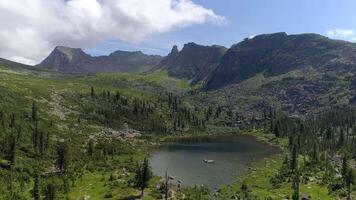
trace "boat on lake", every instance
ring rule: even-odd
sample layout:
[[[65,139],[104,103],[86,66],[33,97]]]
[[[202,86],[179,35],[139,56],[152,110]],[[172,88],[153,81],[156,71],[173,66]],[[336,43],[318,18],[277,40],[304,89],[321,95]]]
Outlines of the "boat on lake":
[[[205,159],[202,161],[205,163],[213,163],[214,161],[215,160]]]

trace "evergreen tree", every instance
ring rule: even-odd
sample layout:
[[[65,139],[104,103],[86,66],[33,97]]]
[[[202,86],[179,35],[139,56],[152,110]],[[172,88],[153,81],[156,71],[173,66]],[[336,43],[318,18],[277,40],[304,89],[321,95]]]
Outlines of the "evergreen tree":
[[[56,200],[56,187],[54,183],[48,183],[44,189],[45,196],[44,200]]]
[[[343,143],[344,145],[345,138],[343,129],[341,129],[338,142],[339,147],[342,147]]]
[[[15,199],[14,188],[14,180],[13,175],[14,177],[14,171],[16,147],[16,142],[15,137],[13,132],[11,132],[7,140],[8,145],[7,152],[7,158],[9,165],[9,173],[10,177],[9,178],[9,186],[10,200]]]
[[[94,152],[94,143],[92,139],[91,138],[88,142],[88,147],[87,152],[90,157],[92,157]]]
[[[296,171],[298,163],[298,158],[297,149],[295,145],[292,150],[292,154],[291,167],[292,172]]]
[[[275,137],[279,138],[280,136],[280,129],[279,131],[280,128],[278,123],[276,123],[274,129],[273,128]]]
[[[151,170],[149,164],[149,162],[147,158],[145,158],[142,163],[138,163],[137,166],[135,179],[136,181],[136,186],[140,188],[141,192],[141,196],[143,196],[144,189],[148,186],[148,182],[150,179],[152,175]]]
[[[345,182],[346,180],[349,167],[348,164],[348,156],[345,154],[343,158],[342,166],[341,170],[341,174],[344,181]]]
[[[66,143],[64,141],[57,146],[57,158],[56,163],[57,169],[58,169],[62,172],[66,171],[67,167],[68,167],[69,161],[68,147]]]
[[[93,85],[91,88],[91,97],[93,101],[95,98],[95,91]]]
[[[292,187],[293,191],[292,200],[299,200],[299,188],[300,178],[299,171],[297,168],[294,173],[293,181],[292,183]]]
[[[346,183],[348,194],[348,200],[351,200],[351,186],[355,184],[355,173],[353,169],[348,169],[346,177]]]
[[[36,155],[38,152],[38,110],[37,106],[35,102],[33,102],[32,105],[31,120],[32,136],[32,141]]]
[[[165,193],[165,200],[168,200],[169,184],[169,180],[167,170],[165,172],[165,185],[164,189]]]
[[[32,196],[34,200],[38,200],[40,199],[39,188],[39,179],[38,174],[36,174],[34,180],[34,186],[32,190]]]

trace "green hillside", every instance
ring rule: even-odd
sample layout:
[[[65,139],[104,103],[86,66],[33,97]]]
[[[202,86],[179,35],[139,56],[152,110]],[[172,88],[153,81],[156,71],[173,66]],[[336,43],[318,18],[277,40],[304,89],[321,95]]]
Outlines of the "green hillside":
[[[293,193],[293,175],[299,167],[304,169],[299,172],[304,177],[300,182],[301,192],[325,199],[341,198],[347,194],[346,187],[337,188],[347,175],[337,179],[324,179],[332,171],[322,170],[326,167],[341,170],[340,163],[330,166],[322,156],[312,157],[316,153],[332,152],[329,159],[339,158],[347,154],[351,170],[354,166],[355,150],[356,111],[344,112],[342,118],[336,113],[322,112],[319,118],[308,118],[304,120],[288,118],[277,107],[263,112],[243,110],[229,109],[229,97],[218,92],[204,93],[199,91],[199,86],[190,86],[187,81],[169,77],[166,71],[160,71],[147,75],[134,75],[117,73],[88,75],[67,75],[37,69],[27,66],[1,62],[0,71],[0,199],[134,199],[139,197],[140,193],[137,183],[141,160],[148,156],[148,148],[165,140],[185,136],[213,134],[247,133],[272,144],[279,146],[283,149],[283,156],[277,157],[264,163],[256,163],[257,170],[248,174],[231,186],[222,187],[217,199],[228,199],[245,195],[249,199],[276,199]],[[187,188],[176,194],[176,199],[213,199],[213,192],[205,188]],[[164,195],[164,189],[155,187],[159,181],[159,177],[151,177],[145,190],[143,199],[161,199]],[[253,84],[245,83],[244,89],[250,91],[259,90],[264,84],[276,84],[277,79],[265,79],[262,75],[251,80]],[[255,97],[247,95],[243,97],[247,106]],[[306,178],[314,173],[313,181]],[[288,167],[299,159],[299,164]],[[334,124],[324,123],[331,120]],[[298,154],[292,153],[298,148]],[[243,103],[240,98],[239,104]]]

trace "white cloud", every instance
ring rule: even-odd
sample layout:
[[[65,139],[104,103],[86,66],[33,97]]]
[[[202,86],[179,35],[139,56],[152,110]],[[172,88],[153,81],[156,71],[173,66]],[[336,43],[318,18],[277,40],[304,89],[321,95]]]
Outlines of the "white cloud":
[[[354,42],[356,41],[356,31],[352,29],[332,29],[334,30],[330,30],[326,31],[326,35],[331,38],[335,39],[339,39],[346,40]]]
[[[48,54],[54,46],[63,45],[75,47],[89,47],[97,43],[110,39],[118,39],[125,42],[138,43],[143,40],[148,35],[172,31],[190,25],[206,23],[222,24],[225,22],[225,18],[216,14],[211,10],[203,7],[189,0],[68,0],[0,0],[0,37],[2,41],[0,44],[0,57],[28,63],[38,62]]]

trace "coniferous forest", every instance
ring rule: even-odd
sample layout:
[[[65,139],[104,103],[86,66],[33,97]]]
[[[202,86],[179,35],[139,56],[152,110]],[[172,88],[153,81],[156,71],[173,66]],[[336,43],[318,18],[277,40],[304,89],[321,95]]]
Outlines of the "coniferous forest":
[[[52,0],[0,0],[0,200],[356,200],[356,0],[333,1],[329,0],[248,0]]]
[[[115,89],[101,86],[101,82],[108,77],[97,77],[67,78],[66,83],[61,83],[63,77],[38,77],[41,83],[33,83],[37,75],[8,74],[2,71],[3,76],[18,78],[32,84],[30,89],[14,92],[2,86],[0,121],[1,125],[1,199],[66,199],[87,198],[81,191],[89,188],[93,190],[91,198],[124,199],[141,197],[159,199],[171,195],[171,191],[176,191],[175,199],[260,199],[264,196],[256,191],[249,176],[231,186],[225,186],[217,192],[205,187],[188,187],[177,191],[176,186],[160,180],[151,170],[147,150],[154,145],[183,136],[209,134],[250,134],[282,149],[281,154],[276,159],[275,172],[263,178],[271,189],[296,200],[306,195],[301,188],[307,184],[317,185],[331,198],[350,198],[355,189],[356,125],[356,110],[352,107],[331,107],[317,111],[300,118],[288,116],[278,108],[269,107],[261,111],[246,115],[223,104],[203,105],[191,96],[199,94],[193,89],[180,89],[185,92],[168,92],[157,83],[152,84],[156,92],[141,92],[134,88]],[[63,90],[59,93],[53,90],[41,92],[42,100],[37,96],[24,99],[24,95],[35,95],[37,87],[42,87],[43,83],[52,84],[53,88],[69,83],[73,85],[71,90]],[[43,99],[47,94],[52,102]],[[123,78],[117,75],[118,80]]]

